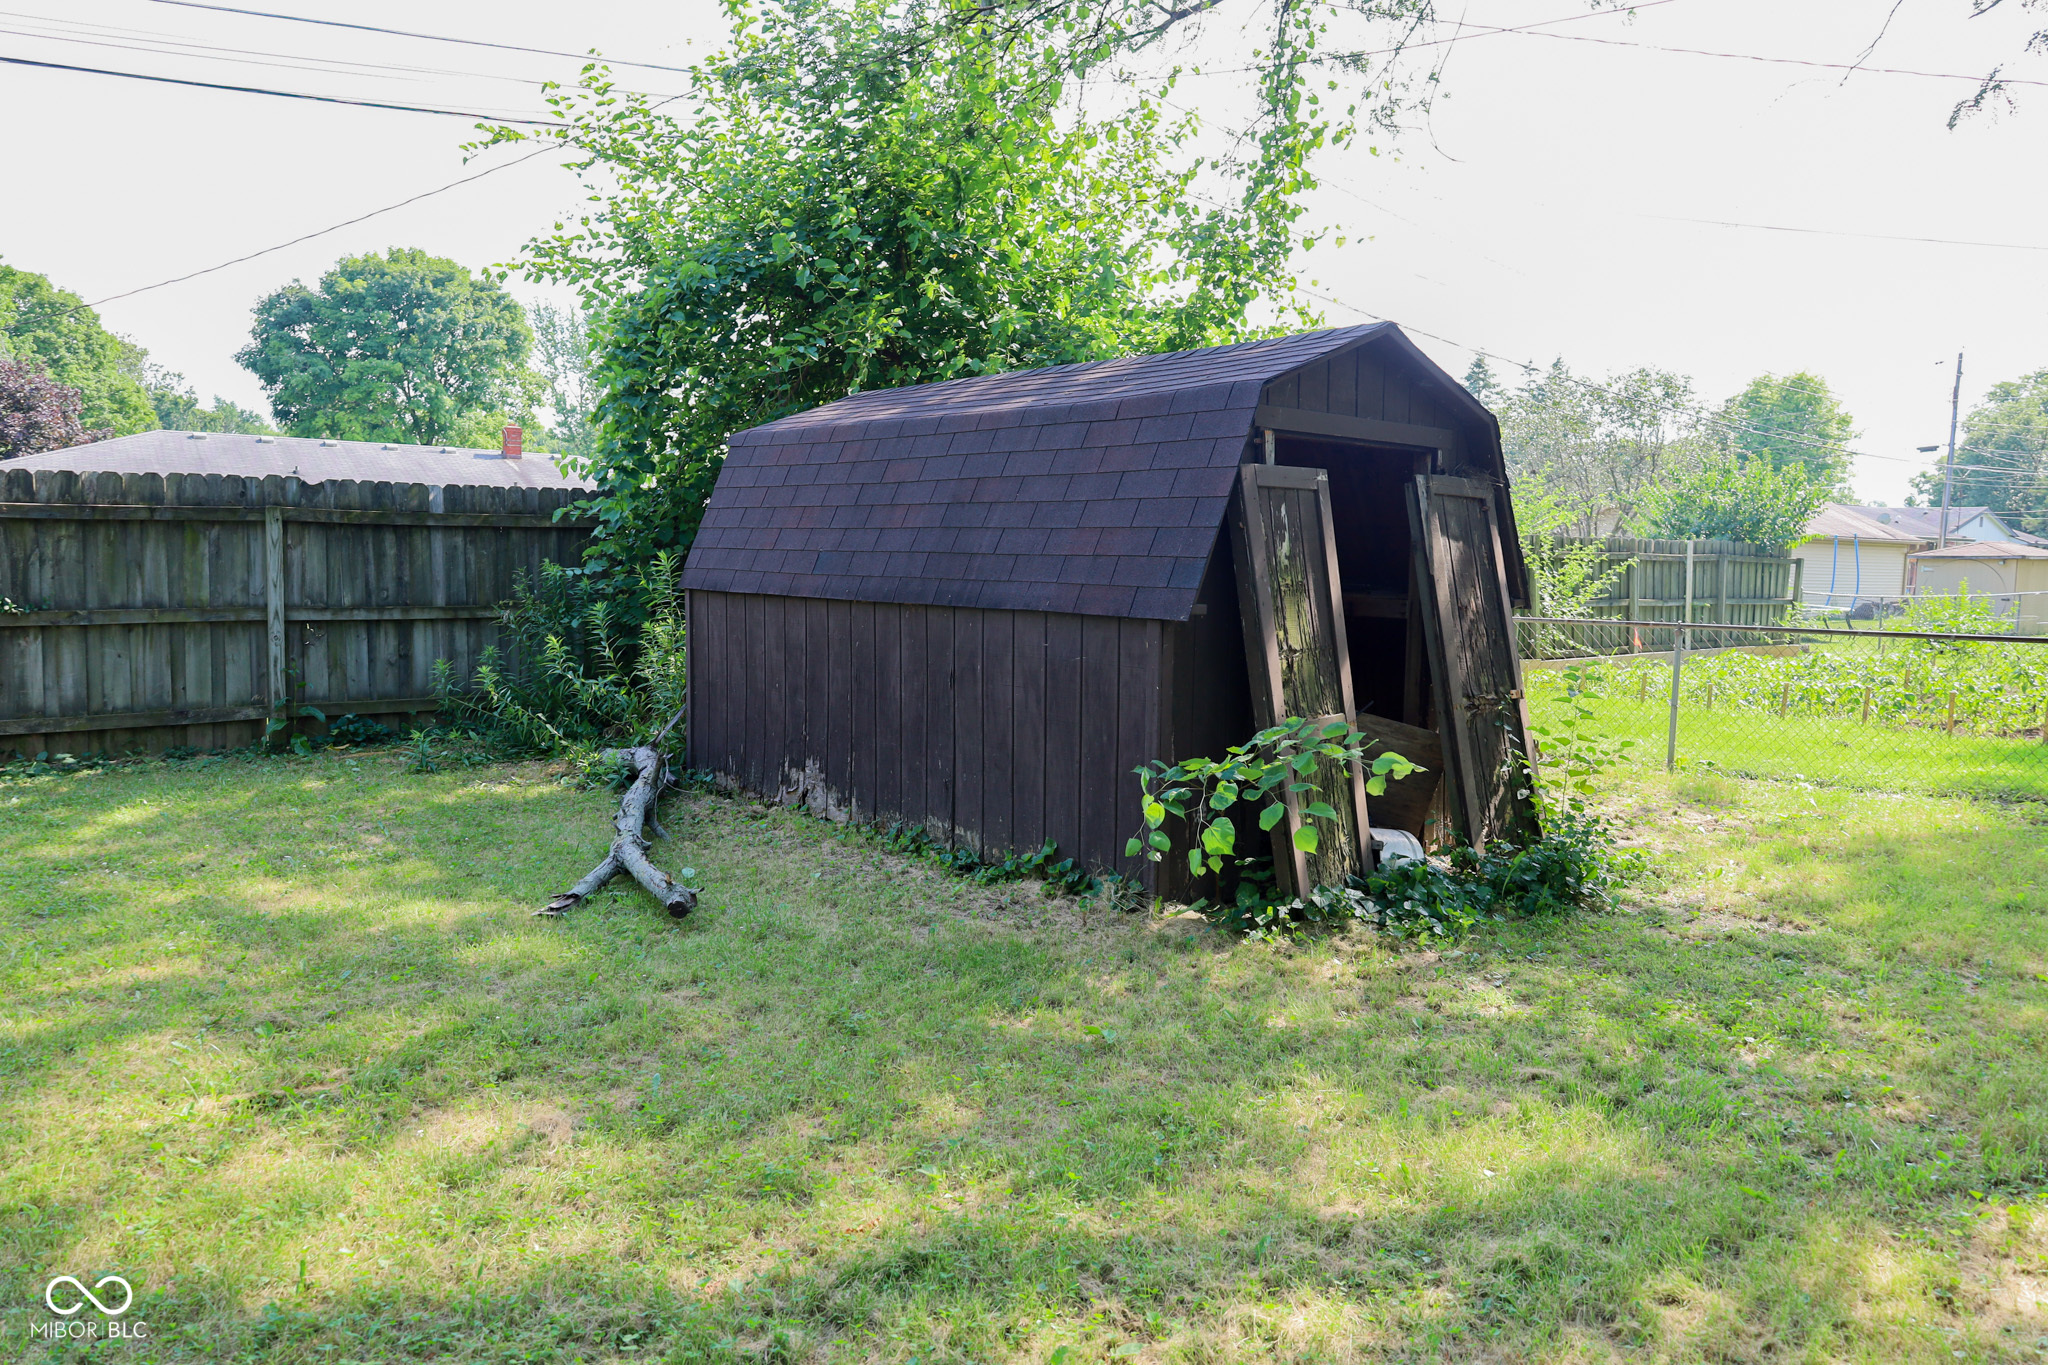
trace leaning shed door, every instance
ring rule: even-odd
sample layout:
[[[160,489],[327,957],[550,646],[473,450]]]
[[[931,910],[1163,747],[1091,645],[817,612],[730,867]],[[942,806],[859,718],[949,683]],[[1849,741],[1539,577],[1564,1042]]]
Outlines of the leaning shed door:
[[[1516,641],[1491,484],[1453,477],[1418,475],[1410,486],[1410,515],[1445,752],[1453,771],[1453,815],[1464,838],[1475,847],[1502,836],[1520,840],[1536,827],[1529,795],[1528,728]]]
[[[1350,723],[1354,705],[1327,473],[1317,469],[1244,464],[1233,517],[1233,540],[1256,723],[1263,729],[1291,716]],[[1310,799],[1323,799],[1337,811],[1333,836],[1321,838],[1313,853],[1297,848],[1293,834],[1301,825],[1301,797],[1289,793],[1287,817],[1273,831],[1275,861],[1282,891],[1299,896],[1315,886],[1342,886],[1346,875],[1369,873],[1371,844],[1361,765],[1320,759],[1311,779],[1318,790]]]

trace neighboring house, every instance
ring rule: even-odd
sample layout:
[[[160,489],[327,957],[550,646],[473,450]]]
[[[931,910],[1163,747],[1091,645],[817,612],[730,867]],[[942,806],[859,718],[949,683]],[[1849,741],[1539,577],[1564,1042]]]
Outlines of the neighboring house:
[[[507,427],[505,443],[497,450],[457,447],[326,440],[285,436],[151,431],[0,462],[0,469],[119,473],[298,477],[304,483],[346,480],[453,486],[488,485],[531,488],[590,488],[589,481],[563,472],[548,454],[521,455],[522,432]]]
[[[2010,541],[1953,542],[1948,547],[1921,551],[1911,556],[1918,593],[1952,595],[1966,590],[1973,597],[1990,596],[1990,608],[2002,616],[2015,618],[2015,630],[2022,634],[2040,634],[2048,623],[2048,548]]]
[[[2008,524],[2001,516],[1985,506],[1958,507],[1948,509],[1948,541],[2021,541],[2017,528]],[[1883,524],[1915,533],[1922,540],[1934,545],[1941,540],[1942,510],[1938,507],[1852,507],[1851,510],[1876,516]]]
[[[1831,504],[1824,506],[1807,525],[1806,539],[1791,547],[1791,556],[1803,563],[1800,580],[1804,602],[1832,611],[1851,611],[1869,604],[1898,600],[1907,594],[1909,555],[1930,542],[1913,519],[1894,516],[1898,512],[1916,513],[1923,509],[1898,509]]]
[[[1802,597],[1805,602],[1832,611],[1852,611],[1875,604],[1897,601],[1921,591],[1938,591],[1916,576],[1920,552],[1935,549],[1941,540],[1942,509],[1827,504],[1808,523],[1806,538],[1791,548],[1792,557],[1802,561]],[[1949,508],[1949,543],[1998,543],[2027,547],[2044,545],[2040,539],[2019,531],[1986,506]]]

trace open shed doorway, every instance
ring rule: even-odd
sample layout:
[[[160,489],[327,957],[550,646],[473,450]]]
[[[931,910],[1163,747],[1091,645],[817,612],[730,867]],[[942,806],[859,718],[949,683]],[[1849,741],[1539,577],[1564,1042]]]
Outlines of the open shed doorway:
[[[1417,562],[1409,502],[1414,476],[1432,472],[1432,450],[1274,432],[1274,464],[1320,470],[1327,474],[1356,715],[1353,722],[1381,745],[1423,765],[1425,771],[1394,785],[1369,805],[1373,825],[1407,830],[1432,848],[1449,842],[1454,827],[1443,799],[1447,786],[1424,611],[1417,595]]]

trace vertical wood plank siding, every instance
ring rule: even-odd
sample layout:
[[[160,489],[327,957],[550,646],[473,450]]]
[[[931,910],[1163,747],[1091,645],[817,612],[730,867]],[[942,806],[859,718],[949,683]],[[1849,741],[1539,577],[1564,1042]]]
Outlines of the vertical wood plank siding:
[[[1447,473],[1486,473],[1487,452],[1475,441],[1468,416],[1404,363],[1390,363],[1383,349],[1369,343],[1319,360],[1267,384],[1263,400],[1273,406],[1452,430],[1459,439],[1445,454]]]
[[[1085,865],[1139,874],[1145,867],[1121,855],[1137,821],[1135,766],[1170,750],[1161,666],[1169,633],[1181,628],[1154,620],[803,599],[692,591],[690,762],[768,795],[788,788],[813,763],[836,798],[856,819],[917,824],[985,854],[1035,850],[1049,840]]]
[[[1733,540],[1703,539],[1690,542],[1694,563],[1692,620],[1716,624],[1771,625],[1780,623],[1793,604],[1793,555],[1767,547]],[[1686,541],[1613,536],[1602,539],[1559,538],[1563,547],[1596,546],[1603,550],[1603,570],[1626,564],[1603,594],[1587,601],[1585,615],[1621,619],[1667,621],[1684,620]]]
[[[175,745],[211,748],[252,742],[262,731],[263,717],[121,727],[101,723],[128,714],[247,711],[270,704],[265,521],[62,519],[0,509],[0,619],[0,753],[154,751]],[[286,692],[291,703],[320,702],[333,717],[353,709],[382,715],[379,704],[427,697],[434,661],[445,657],[464,680],[499,630],[492,619],[308,620],[293,613],[396,608],[489,608],[509,597],[518,573],[537,573],[542,562],[579,563],[589,532],[572,526],[397,525],[293,520],[283,526]],[[407,485],[207,475],[137,475],[0,468],[0,504],[78,504],[239,510],[265,508],[548,516],[573,499],[570,490]],[[208,621],[168,619],[86,624],[23,620],[18,612],[228,613],[235,619]],[[31,729],[32,721],[93,721],[92,728]]]

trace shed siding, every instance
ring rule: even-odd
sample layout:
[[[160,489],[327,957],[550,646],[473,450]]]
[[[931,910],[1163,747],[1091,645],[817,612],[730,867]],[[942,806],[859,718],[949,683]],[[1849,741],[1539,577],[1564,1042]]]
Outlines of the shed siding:
[[[989,855],[1035,850],[1049,840],[1084,865],[1138,874],[1144,867],[1122,857],[1123,844],[1137,824],[1135,767],[1168,751],[1162,670],[1168,625],[1152,620],[691,591],[689,597],[693,691],[688,761],[765,795],[792,791],[810,764],[854,820],[921,824],[932,834]]]
[[[1276,407],[1452,430],[1458,434],[1458,443],[1446,453],[1446,473],[1489,473],[1482,463],[1469,470],[1471,445],[1470,418],[1424,381],[1415,369],[1381,347],[1369,343],[1344,350],[1268,383],[1262,401]]]

